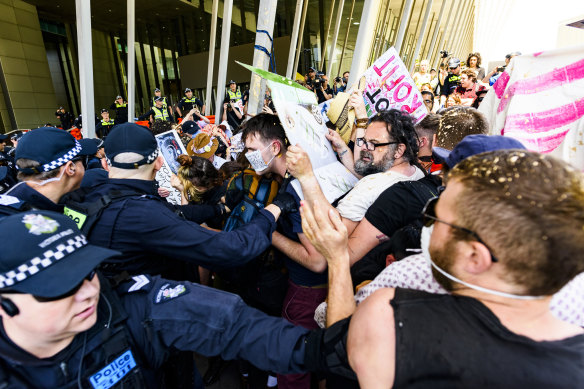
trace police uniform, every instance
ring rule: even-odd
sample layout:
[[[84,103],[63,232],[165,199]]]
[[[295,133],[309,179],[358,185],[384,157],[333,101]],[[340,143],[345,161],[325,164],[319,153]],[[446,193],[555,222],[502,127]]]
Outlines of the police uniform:
[[[157,108],[156,106],[152,106],[150,110],[143,115],[142,115],[137,119],[140,120],[145,120],[149,118],[151,116],[153,117],[154,121],[168,121],[172,122],[172,118],[168,108],[163,105],[163,107],[161,108]],[[160,97],[156,98],[159,99],[163,99]]]
[[[460,75],[449,72],[445,78],[444,83],[440,89],[440,95],[447,97],[451,95],[460,84]],[[448,63],[449,69],[455,69],[460,66],[460,60],[457,58],[451,58]]]
[[[242,358],[249,361],[259,368],[286,373],[303,371],[309,331],[292,325],[279,318],[271,317],[245,305],[238,296],[192,283],[171,281],[145,275],[136,275],[112,287],[99,273],[101,288],[97,310],[97,321],[89,330],[76,334],[71,343],[52,357],[41,359],[22,349],[8,337],[0,322],[0,381],[5,387],[64,388],[90,387],[97,388],[157,388],[161,386],[160,368],[169,357],[179,351],[195,351],[206,356],[220,355],[227,360]],[[0,292],[8,293],[14,291],[50,298],[59,296],[74,288],[84,277],[92,282],[94,275],[88,269],[114,253],[110,250],[89,245],[76,228],[74,223],[65,216],[45,211],[30,211],[0,219],[0,232],[15,242],[0,254]],[[45,255],[44,270],[35,272],[29,271],[31,264],[26,259]],[[59,260],[52,256],[46,257],[46,251],[65,245]],[[19,311],[32,308],[15,306],[11,316],[19,315]],[[18,269],[19,277],[9,275],[12,269]],[[30,234],[32,228],[40,234]]]
[[[202,101],[194,96],[193,95],[190,99],[185,96],[180,101],[178,105],[181,111],[182,115],[182,117],[184,117],[196,106],[200,110],[202,109],[203,103]],[[185,90],[185,94],[188,92],[192,92],[192,90],[188,88]]]
[[[116,101],[122,97],[118,96],[115,102],[111,104],[110,109],[115,109],[116,113],[116,117],[115,118],[116,124],[119,124],[127,122],[128,116],[128,111],[127,104],[128,103],[124,102],[121,104]]]
[[[235,100],[237,101],[242,99],[242,95],[240,90],[238,89],[234,92],[230,90],[228,90],[228,95],[230,100]]]
[[[96,134],[99,138],[104,139],[106,138],[109,133],[116,123],[114,123],[114,119],[112,119],[106,120],[102,118],[102,120],[97,124],[96,129]],[[100,113],[109,112],[105,109],[102,109]]]
[[[30,159],[39,162],[40,166],[36,168],[17,169],[23,173],[32,175],[57,169],[69,161],[75,158],[93,155],[98,151],[95,145],[79,143],[73,136],[66,132],[57,128],[48,127],[44,127],[25,133],[20,140],[17,148],[15,152],[15,160],[24,159]],[[49,210],[57,212],[63,212],[63,206],[54,202],[22,181],[10,189],[7,193],[29,204],[36,209]]]
[[[196,206],[184,206],[179,209],[158,196],[155,181],[126,179],[108,179],[105,183],[85,192],[81,190],[71,193],[64,201],[67,206],[66,213],[77,220],[82,231],[87,231],[88,239],[94,244],[120,251],[123,255],[113,257],[104,262],[103,271],[110,277],[126,270],[129,274],[160,274],[170,277],[184,277],[182,266],[186,263],[191,269],[193,264],[215,269],[239,266],[255,258],[270,246],[272,234],[276,226],[274,216],[264,209],[248,224],[231,232],[218,232],[205,229],[198,224],[177,215],[179,210]],[[131,123],[127,123],[117,127],[105,141],[105,151],[110,165],[124,169],[131,169],[142,164],[154,162],[158,155],[158,146],[152,133],[143,127]],[[122,164],[113,160],[118,153],[130,151],[141,154],[145,159],[136,163]],[[104,201],[111,201],[103,210],[97,210]]]

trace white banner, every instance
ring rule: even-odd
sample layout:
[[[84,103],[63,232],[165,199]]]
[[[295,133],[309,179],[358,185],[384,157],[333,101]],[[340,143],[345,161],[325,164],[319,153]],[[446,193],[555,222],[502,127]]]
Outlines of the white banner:
[[[164,188],[170,191],[170,195],[166,199],[173,204],[177,205],[181,205],[181,197],[180,192],[171,186],[170,181],[172,174],[177,174],[180,165],[177,161],[177,157],[182,154],[187,154],[186,150],[183,145],[178,134],[175,130],[172,130],[156,135],[156,138],[160,152],[164,159],[164,164],[160,170],[156,174],[156,180],[161,188]]]

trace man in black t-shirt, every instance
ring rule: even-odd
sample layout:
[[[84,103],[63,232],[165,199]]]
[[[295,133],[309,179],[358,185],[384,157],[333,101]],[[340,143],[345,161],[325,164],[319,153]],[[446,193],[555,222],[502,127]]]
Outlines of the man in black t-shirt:
[[[318,82],[313,82],[314,90],[317,96],[318,102],[320,104],[326,101],[331,99],[333,95],[333,90],[328,84],[328,76],[321,72],[317,72],[317,80],[321,80]]]

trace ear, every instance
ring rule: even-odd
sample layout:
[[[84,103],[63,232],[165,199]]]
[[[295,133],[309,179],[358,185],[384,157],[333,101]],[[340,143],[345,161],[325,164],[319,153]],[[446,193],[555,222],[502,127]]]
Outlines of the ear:
[[[159,155],[155,161],[154,164],[154,171],[156,172],[160,170],[164,164],[164,160],[162,156],[163,155]]]
[[[107,158],[101,158],[101,160],[100,161],[103,168],[105,170],[109,172],[110,171],[110,167],[107,162]]]
[[[282,152],[282,146],[280,142],[281,141],[276,141],[272,143],[272,147],[271,148],[275,156],[276,155],[280,155]]]
[[[419,137],[418,147],[421,149],[423,147],[428,143],[428,140],[426,136],[423,136]]]
[[[406,150],[406,148],[405,144],[401,143],[399,145],[398,143],[398,148],[396,150],[394,155],[395,159],[399,159],[399,158],[403,157],[404,154]]]
[[[466,259],[464,263],[464,270],[469,273],[477,275],[488,271],[493,265],[491,254],[488,248],[483,244],[477,241],[465,241],[461,248],[463,257]]]
[[[64,165],[65,173],[67,176],[73,176],[75,173],[77,169],[74,162],[69,161]]]

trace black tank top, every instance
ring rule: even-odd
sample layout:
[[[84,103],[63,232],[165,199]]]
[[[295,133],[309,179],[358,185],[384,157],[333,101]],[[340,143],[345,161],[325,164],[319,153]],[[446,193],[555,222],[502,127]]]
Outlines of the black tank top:
[[[489,309],[476,299],[461,296],[428,294],[424,292],[396,288],[395,298],[390,302],[394,310],[396,337],[396,366],[394,388],[571,388],[584,387],[584,335],[579,335],[562,340],[539,342],[510,332]]]

